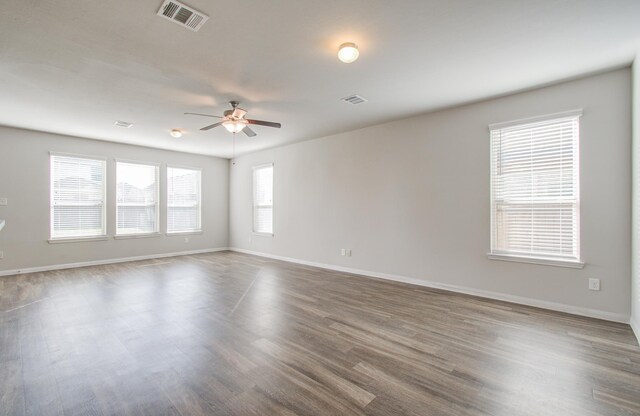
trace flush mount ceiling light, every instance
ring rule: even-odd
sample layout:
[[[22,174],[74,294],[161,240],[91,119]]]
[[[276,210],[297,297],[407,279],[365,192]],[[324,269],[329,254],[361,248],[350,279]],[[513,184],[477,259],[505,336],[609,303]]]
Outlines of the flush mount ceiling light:
[[[351,42],[348,42],[341,44],[338,53],[338,57],[342,62],[347,63],[351,63],[358,59],[359,53],[358,48],[356,44]]]
[[[170,135],[175,138],[179,138],[181,137],[183,133],[178,129],[173,129],[170,131]]]

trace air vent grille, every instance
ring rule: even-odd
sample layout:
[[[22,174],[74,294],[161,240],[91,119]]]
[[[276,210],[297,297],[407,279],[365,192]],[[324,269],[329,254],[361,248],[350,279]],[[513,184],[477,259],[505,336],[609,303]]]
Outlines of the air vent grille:
[[[175,0],[165,0],[161,6],[157,14],[175,23],[194,31],[198,31],[209,18],[209,17]]]
[[[132,127],[133,124],[128,122],[117,120],[119,121],[115,121],[114,125],[120,127],[128,128]]]
[[[356,104],[360,104],[368,101],[368,100],[361,96],[355,94],[350,96],[342,98],[341,100],[354,105]]]

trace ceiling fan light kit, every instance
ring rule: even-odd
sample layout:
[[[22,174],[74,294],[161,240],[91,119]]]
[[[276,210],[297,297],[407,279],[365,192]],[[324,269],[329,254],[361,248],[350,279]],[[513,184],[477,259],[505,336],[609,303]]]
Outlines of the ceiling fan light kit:
[[[355,43],[351,42],[347,42],[342,44],[339,48],[338,55],[339,60],[345,63],[351,63],[358,59],[359,53],[358,47]]]
[[[246,126],[246,120],[231,121],[230,119],[230,121],[226,121],[221,124],[227,129],[225,130],[229,131],[231,133],[238,133],[243,130]]]
[[[223,116],[218,116],[206,114],[188,112],[184,114],[192,115],[216,118],[222,119],[218,122],[204,127],[199,130],[205,131],[222,125],[225,129],[231,133],[238,133],[242,131],[249,137],[253,137],[257,135],[248,125],[250,124],[255,125],[277,128],[282,128],[280,123],[265,121],[250,119],[245,118],[247,111],[239,107],[239,101],[231,101],[228,103],[232,106],[232,110],[226,110],[223,114]]]

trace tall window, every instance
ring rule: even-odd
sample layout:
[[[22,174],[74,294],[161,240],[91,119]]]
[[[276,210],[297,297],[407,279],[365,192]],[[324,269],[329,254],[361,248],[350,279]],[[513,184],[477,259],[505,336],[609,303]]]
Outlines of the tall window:
[[[491,126],[491,221],[492,227],[491,254],[579,263],[579,124],[579,111],[556,116],[525,123],[495,125]]]
[[[134,163],[117,162],[117,224],[116,235],[150,234],[158,231],[158,166]]]
[[[80,238],[106,236],[105,219],[105,177],[106,161],[100,160],[51,154],[50,160],[50,239]]]
[[[273,234],[273,164],[258,166],[253,168],[253,231],[256,233],[269,234]]]
[[[167,233],[194,232],[201,230],[201,171],[192,169],[169,167],[167,169]]]

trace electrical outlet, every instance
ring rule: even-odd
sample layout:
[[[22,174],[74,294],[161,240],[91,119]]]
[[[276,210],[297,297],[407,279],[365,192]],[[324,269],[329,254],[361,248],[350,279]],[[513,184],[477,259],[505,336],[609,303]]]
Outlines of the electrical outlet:
[[[600,290],[600,279],[592,278],[590,278],[589,281],[589,290],[598,291]]]
[[[8,204],[8,199],[4,197],[2,198],[0,198],[0,206],[7,206]]]
[[[341,256],[346,256],[346,249],[342,248],[344,249],[341,249]]]
[[[346,252],[346,256],[351,257],[351,249],[347,249]]]
[[[185,243],[189,243],[189,237],[185,237],[184,240]]]

